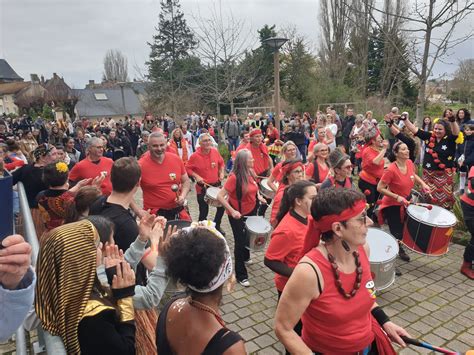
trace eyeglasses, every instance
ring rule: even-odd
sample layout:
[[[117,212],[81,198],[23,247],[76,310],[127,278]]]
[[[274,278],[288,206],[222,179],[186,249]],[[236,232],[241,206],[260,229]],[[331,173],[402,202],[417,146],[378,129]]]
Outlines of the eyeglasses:
[[[320,152],[328,152],[328,149],[321,149],[317,151],[317,153]]]
[[[94,148],[100,149],[104,149],[106,147],[102,146],[91,146]]]
[[[360,217],[356,218],[354,218],[354,220],[362,222],[363,225],[366,225],[367,221],[367,213],[363,213]]]
[[[339,169],[344,170],[352,170],[353,168],[352,164],[347,166],[343,166]]]

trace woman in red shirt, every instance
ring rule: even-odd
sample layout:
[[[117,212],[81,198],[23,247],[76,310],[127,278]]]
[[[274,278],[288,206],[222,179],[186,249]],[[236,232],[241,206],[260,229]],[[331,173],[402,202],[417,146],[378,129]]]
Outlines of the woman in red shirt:
[[[405,330],[392,322],[375,301],[375,291],[370,269],[369,256],[369,248],[366,240],[368,229],[372,222],[365,212],[366,199],[362,193],[353,189],[322,189],[313,201],[311,208],[312,219],[309,224],[302,255],[306,254],[294,269],[284,289],[277,308],[275,320],[275,331],[277,336],[290,353],[301,354],[319,353],[330,354],[342,354],[367,353],[376,348],[379,354],[396,354],[388,338],[402,346],[406,346],[400,335],[410,336]],[[293,328],[300,318],[304,325],[301,338],[297,335]]]
[[[268,179],[268,185],[272,190],[276,192],[280,189],[284,190],[285,186],[281,185],[282,177],[283,179],[282,172],[282,164],[286,161],[292,159],[296,159],[298,150],[296,145],[292,141],[288,141],[283,144],[282,150],[283,158],[279,163],[275,165],[269,178]]]
[[[306,171],[306,178],[311,181],[315,183],[317,188],[319,189],[322,183],[326,178],[329,172],[329,166],[327,160],[329,153],[329,149],[327,145],[323,143],[317,143],[313,149],[313,155],[315,158],[312,163],[308,163]]]
[[[399,141],[395,143],[388,159],[392,162],[384,173],[377,186],[378,192],[384,195],[381,201],[379,212],[379,224],[382,224],[385,219],[389,225],[390,233],[400,242],[403,235],[403,224],[405,217],[405,210],[410,203],[411,195],[411,191],[416,183],[422,187],[423,191],[430,192],[429,186],[416,174],[414,164],[409,158],[409,150],[407,145]],[[400,243],[399,253],[399,257],[406,262],[410,261],[410,258]]]
[[[277,225],[271,236],[271,240],[267,249],[263,263],[275,273],[275,283],[277,290],[279,299],[287,282],[298,262],[301,255],[307,227],[311,204],[317,193],[316,186],[311,182],[305,180],[301,180],[286,188],[283,197],[278,214],[276,219]],[[301,333],[302,324],[300,320],[295,328],[298,335],[302,334]]]
[[[358,187],[366,196],[367,202],[370,206],[368,212],[369,217],[373,218],[373,211],[375,204],[379,197],[379,193],[377,190],[377,185],[384,172],[384,165],[385,163],[384,158],[389,146],[388,141],[384,140],[379,131],[374,128],[367,132],[364,137],[366,143],[361,153],[361,161],[362,170],[359,175]]]
[[[351,176],[353,167],[349,156],[338,149],[336,149],[330,153],[328,159],[329,164],[332,169],[332,174],[327,174],[327,178],[323,182],[320,187],[320,189],[326,189],[331,187],[340,188],[354,188],[353,182]]]
[[[245,264],[250,258],[250,253],[248,248],[248,240],[246,235],[245,222],[244,216],[248,216],[255,215],[258,207],[257,198],[264,201],[258,191],[258,185],[252,174],[254,160],[250,151],[246,149],[242,149],[237,154],[234,162],[232,171],[217,197],[219,201],[225,208],[228,214],[229,221],[233,232],[235,244],[234,248],[235,268],[237,281],[242,285],[246,287],[250,286],[247,270]]]

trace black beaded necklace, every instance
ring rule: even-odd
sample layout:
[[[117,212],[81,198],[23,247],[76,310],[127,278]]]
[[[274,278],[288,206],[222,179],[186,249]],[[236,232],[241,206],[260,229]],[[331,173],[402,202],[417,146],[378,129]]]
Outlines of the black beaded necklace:
[[[328,255],[328,259],[332,267],[335,278],[335,283],[338,290],[344,298],[349,299],[355,296],[357,292],[361,285],[363,269],[359,260],[359,255],[358,251],[355,251],[351,254],[354,256],[356,268],[356,277],[352,291],[350,293],[346,292],[342,286],[342,283],[340,279],[340,274],[336,260],[332,254],[328,250],[326,246],[326,250]]]

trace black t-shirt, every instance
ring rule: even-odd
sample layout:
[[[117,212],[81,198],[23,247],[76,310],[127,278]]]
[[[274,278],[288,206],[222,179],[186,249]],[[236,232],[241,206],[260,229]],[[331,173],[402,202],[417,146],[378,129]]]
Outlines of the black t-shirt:
[[[107,202],[107,197],[105,196],[95,201],[90,208],[89,215],[99,215],[110,218],[115,226],[114,239],[119,248],[125,252],[136,239],[139,233],[138,226],[129,209],[126,209],[120,205]]]
[[[37,204],[36,199],[37,194],[44,190],[48,189],[48,186],[44,183],[42,179],[43,171],[43,167],[36,167],[32,164],[24,166],[17,170],[13,172],[13,185],[17,184],[18,182],[22,182],[24,186],[28,202],[30,208],[37,208]]]
[[[430,138],[432,137],[431,133],[420,129],[418,129],[416,135],[425,142],[425,153],[423,163],[423,168],[430,170],[444,170],[444,168],[439,168],[438,163],[434,162],[434,159],[432,155],[428,153],[428,150],[431,149],[438,154],[438,158],[442,164],[444,164],[446,168],[451,168],[455,166],[455,162],[456,142],[455,142],[458,136],[452,135],[447,135],[438,142],[435,138],[433,148],[429,147],[430,142]]]

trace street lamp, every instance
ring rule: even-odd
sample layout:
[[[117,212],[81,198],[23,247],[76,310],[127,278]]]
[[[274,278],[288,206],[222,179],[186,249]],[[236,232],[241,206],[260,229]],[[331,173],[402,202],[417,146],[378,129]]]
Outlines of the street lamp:
[[[274,49],[274,88],[275,94],[274,98],[275,114],[275,123],[278,130],[280,133],[280,84],[279,61],[279,49],[289,40],[285,38],[273,37],[264,40],[263,43]]]

